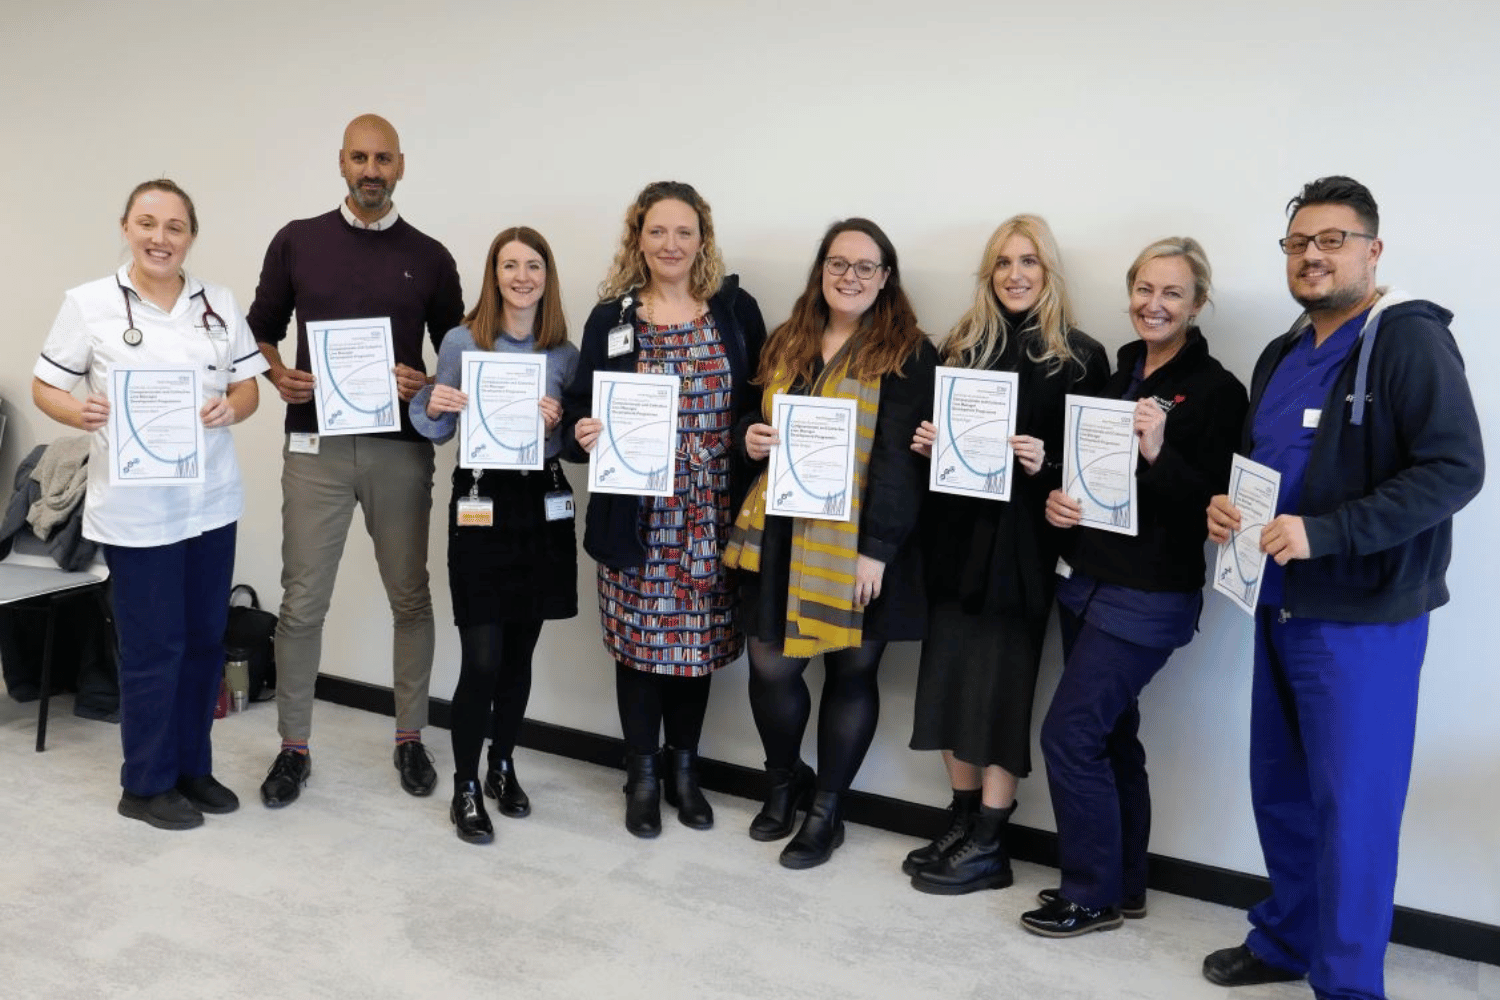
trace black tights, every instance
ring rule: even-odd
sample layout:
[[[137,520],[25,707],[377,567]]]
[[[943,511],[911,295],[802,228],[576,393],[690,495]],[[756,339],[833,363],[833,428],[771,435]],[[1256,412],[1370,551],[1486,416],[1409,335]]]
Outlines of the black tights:
[[[873,739],[879,712],[877,673],[886,642],[867,641],[859,647],[824,653],[825,677],[819,712],[817,788],[822,791],[847,792]],[[802,676],[810,660],[784,656],[781,643],[770,643],[749,639],[750,680],[749,693],[754,719],[765,749],[768,768],[791,769],[800,757],[802,740],[811,712],[810,694]]]
[[[696,751],[700,739],[710,692],[711,673],[696,677],[682,677],[639,670],[616,661],[616,690],[623,735],[631,753],[652,754],[660,748],[663,731],[668,747]]]
[[[511,757],[528,701],[532,682],[532,657],[542,626],[542,619],[526,619],[463,627],[459,630],[461,646],[460,674],[451,705],[451,738],[457,781],[478,780],[479,759],[487,729],[492,737],[491,760]]]

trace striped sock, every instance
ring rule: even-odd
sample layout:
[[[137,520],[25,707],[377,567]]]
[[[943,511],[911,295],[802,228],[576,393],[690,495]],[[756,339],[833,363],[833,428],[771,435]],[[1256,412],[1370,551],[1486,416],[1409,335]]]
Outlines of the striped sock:
[[[306,756],[309,752],[308,740],[287,740],[283,739],[281,746],[282,750],[291,750]]]
[[[421,742],[421,729],[397,729],[395,733],[395,741],[396,745],[413,742]]]

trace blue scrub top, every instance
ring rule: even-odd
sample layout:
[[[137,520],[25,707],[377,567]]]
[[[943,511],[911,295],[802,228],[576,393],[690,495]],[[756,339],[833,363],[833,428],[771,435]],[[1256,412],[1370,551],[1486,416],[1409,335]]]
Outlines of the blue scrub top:
[[[1369,315],[1368,309],[1346,322],[1319,346],[1314,346],[1314,328],[1305,329],[1270,377],[1252,421],[1252,448],[1250,458],[1281,473],[1276,515],[1297,512],[1316,426],[1306,426],[1305,413],[1322,413],[1332,384],[1359,338]],[[1261,606],[1281,607],[1285,569],[1268,557],[1258,601]]]

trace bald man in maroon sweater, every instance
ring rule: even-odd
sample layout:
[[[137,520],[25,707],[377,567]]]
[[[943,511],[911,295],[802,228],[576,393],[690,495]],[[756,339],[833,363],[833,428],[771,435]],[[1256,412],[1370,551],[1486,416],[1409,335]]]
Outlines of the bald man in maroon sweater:
[[[321,661],[323,625],[355,506],[361,507],[393,618],[393,682],[396,712],[395,764],[403,788],[412,795],[427,796],[437,781],[430,755],[422,744],[435,639],[427,566],[428,532],[434,462],[432,444],[415,432],[402,405],[399,431],[320,437],[306,323],[332,320],[389,318],[399,396],[405,403],[427,383],[422,342],[424,326],[436,352],[443,334],[461,321],[463,304],[457,268],[447,249],[400,218],[390,198],[405,169],[396,129],[377,115],[362,115],[347,125],[338,163],[349,192],[336,211],[286,224],[271,241],[247,320],[271,369],[265,374],[287,405],[283,474],[282,602],[275,640],[278,717],[282,746],[260,790],[264,805],[275,808],[295,801],[311,770],[309,745],[314,688]],[[285,365],[279,347],[296,312],[295,368]]]

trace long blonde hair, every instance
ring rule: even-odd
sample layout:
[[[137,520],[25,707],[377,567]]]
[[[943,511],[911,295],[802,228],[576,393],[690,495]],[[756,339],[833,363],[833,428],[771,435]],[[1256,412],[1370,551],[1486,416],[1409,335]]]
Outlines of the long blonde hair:
[[[698,220],[702,243],[690,273],[690,292],[697,300],[706,301],[718,291],[725,277],[725,266],[715,239],[710,206],[690,184],[674,181],[657,181],[646,186],[626,211],[620,244],[610,270],[597,291],[602,302],[645,287],[651,281],[651,274],[640,248],[640,239],[645,217],[651,207],[663,200],[677,200],[693,208]]]
[[[1052,373],[1070,362],[1080,363],[1069,346],[1067,333],[1072,326],[1072,312],[1055,239],[1045,219],[1035,214],[1020,214],[1003,221],[986,243],[977,274],[973,304],[954,326],[940,349],[945,364],[973,368],[988,368],[1005,350],[1009,335],[1034,331],[1040,343],[1041,353],[1027,353],[1032,362],[1047,364]],[[1012,236],[1020,236],[1032,242],[1043,267],[1043,288],[1033,309],[1033,321],[1025,330],[1011,330],[993,288],[993,277],[1002,249]]]

